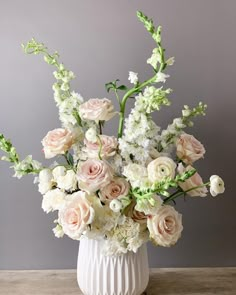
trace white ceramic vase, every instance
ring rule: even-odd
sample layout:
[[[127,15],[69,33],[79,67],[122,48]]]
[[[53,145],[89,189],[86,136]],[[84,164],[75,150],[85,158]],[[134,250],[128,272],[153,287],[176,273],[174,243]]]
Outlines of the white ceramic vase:
[[[104,256],[101,251],[102,251],[103,241],[94,240],[85,238],[80,241],[77,268],[77,280],[80,288],[84,295],[141,295],[146,289],[149,279],[149,269],[146,244],[142,245],[138,250],[137,253],[130,252],[117,256]]]

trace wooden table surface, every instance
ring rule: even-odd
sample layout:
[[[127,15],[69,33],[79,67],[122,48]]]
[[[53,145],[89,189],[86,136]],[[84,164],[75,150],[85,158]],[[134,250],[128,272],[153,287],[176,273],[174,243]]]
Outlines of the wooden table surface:
[[[213,294],[228,295],[236,295],[236,267],[234,268],[193,268],[151,269],[150,274],[150,281],[147,290],[147,295],[196,295],[205,294],[209,295]],[[77,285],[75,270],[43,270],[41,271],[0,271],[0,295],[80,295],[82,294]]]

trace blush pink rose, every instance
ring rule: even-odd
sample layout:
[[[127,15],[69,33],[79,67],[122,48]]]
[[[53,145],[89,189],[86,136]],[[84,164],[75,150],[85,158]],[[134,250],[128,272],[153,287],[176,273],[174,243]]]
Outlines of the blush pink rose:
[[[189,178],[184,182],[180,182],[177,184],[181,187],[183,191],[186,191],[197,186],[202,186],[203,184],[203,182],[201,176],[196,172],[193,176]],[[208,191],[205,185],[204,187],[197,188],[186,193],[188,194],[188,195],[193,197],[197,196],[204,197],[207,195]],[[188,166],[185,168],[181,162],[178,166],[178,172],[181,174],[192,169],[194,168],[192,166]]]
[[[141,224],[147,224],[147,220],[148,216],[143,212],[138,211],[135,209],[136,203],[134,202],[128,207],[129,211],[127,212],[127,216],[132,218],[135,222],[137,222]]]
[[[100,135],[101,142],[102,146],[101,153],[101,157],[104,158],[110,157],[115,155],[118,144],[117,139],[113,136]],[[98,140],[94,143],[85,139],[84,142],[86,147],[84,148],[86,155],[90,158],[98,158],[99,148],[100,150],[100,145]]]
[[[113,176],[112,170],[110,166],[105,162],[101,160],[91,159],[89,159],[86,161],[79,167],[77,176],[79,181],[79,188],[88,192],[94,192],[102,188],[108,184],[112,180]]]
[[[158,245],[161,246],[168,247],[175,244],[177,242],[181,235],[182,229],[183,231],[182,220],[182,215],[177,212],[173,207],[168,205],[163,205],[157,212],[157,214],[149,216],[147,222],[147,226],[149,230],[151,239]]]
[[[114,108],[111,101],[105,98],[101,99],[95,98],[91,98],[86,102],[80,105],[80,111],[79,109],[80,117],[84,120],[92,120],[97,122],[102,121],[107,121],[109,120],[115,115]]]
[[[204,157],[205,152],[206,152],[204,147],[194,136],[184,133],[177,140],[176,145],[177,151],[176,151],[178,158],[187,164],[191,164],[197,160]]]
[[[115,177],[111,182],[100,190],[100,197],[101,201],[105,202],[109,202],[114,199],[118,198],[120,196],[126,196],[129,192],[130,186],[128,182],[123,178],[119,177]]]
[[[48,159],[60,154],[63,154],[70,149],[74,142],[74,136],[70,130],[59,128],[48,132],[46,136],[42,139],[43,150],[46,158]]]
[[[80,191],[71,195],[70,198],[59,212],[59,224],[61,225],[64,232],[67,235],[71,238],[76,240],[80,239],[81,235],[85,232],[89,224],[93,223],[94,215],[94,210],[91,203],[87,198],[86,193],[82,191]]]

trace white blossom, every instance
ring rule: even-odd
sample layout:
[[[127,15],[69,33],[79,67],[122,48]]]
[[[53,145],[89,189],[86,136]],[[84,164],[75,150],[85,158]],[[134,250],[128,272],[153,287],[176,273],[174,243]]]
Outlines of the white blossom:
[[[85,137],[89,142],[96,143],[98,139],[97,138],[97,132],[95,128],[93,127],[92,127],[88,129],[85,134]]]
[[[156,81],[154,81],[158,83],[159,82],[165,83],[167,78],[171,77],[170,76],[161,72],[158,72],[156,76]]]
[[[109,205],[109,206],[112,211],[117,213],[118,211],[119,213],[122,208],[122,204],[119,200],[115,199],[111,201]]]
[[[55,189],[48,191],[43,197],[42,205],[42,209],[47,213],[52,212],[50,211],[60,210],[63,206],[65,204],[66,194],[61,191],[62,190],[56,189]]]
[[[131,71],[129,72],[129,76],[128,80],[129,80],[131,84],[137,84],[138,80],[138,73],[135,73]]]
[[[210,178],[210,192],[213,197],[218,196],[216,195],[224,193],[225,189],[224,182],[222,178],[216,175],[212,175]]]

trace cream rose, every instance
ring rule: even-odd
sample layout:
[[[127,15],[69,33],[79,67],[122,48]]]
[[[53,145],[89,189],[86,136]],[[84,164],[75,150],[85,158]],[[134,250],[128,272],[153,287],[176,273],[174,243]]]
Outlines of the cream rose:
[[[107,121],[109,120],[115,115],[114,108],[111,101],[105,98],[101,99],[95,98],[91,98],[86,102],[80,105],[79,114],[80,112],[80,117],[84,120],[92,120],[97,122],[102,121]]]
[[[74,142],[74,137],[71,131],[70,131],[66,129],[59,128],[48,132],[46,136],[42,139],[43,150],[46,158],[48,159],[60,154],[63,154],[70,149],[70,148]]]
[[[192,188],[203,185],[203,182],[201,176],[196,172],[193,176],[189,178],[184,182],[180,182],[178,183],[180,187],[181,187],[183,191],[186,191]],[[206,196],[208,191],[206,187],[207,186],[203,186],[187,192],[188,195],[193,197],[197,196],[204,197]],[[178,166],[178,172],[181,174],[192,169],[194,168],[192,166],[188,166],[185,168],[181,162]]]
[[[93,222],[95,213],[91,203],[87,198],[87,194],[83,191],[79,191],[71,195],[69,200],[67,201],[65,205],[59,212],[59,223],[62,227],[64,233],[73,239],[78,240],[87,228],[87,226]]]
[[[111,167],[105,162],[101,160],[90,159],[86,161],[79,167],[77,177],[79,181],[79,188],[88,192],[94,192],[104,187],[105,186],[112,180],[113,176]]]
[[[178,158],[182,160],[183,162],[187,164],[191,164],[197,160],[204,157],[205,151],[206,153],[204,146],[193,136],[185,133],[181,135],[180,136],[176,142],[176,147],[177,151],[176,151]]]
[[[183,229],[182,222],[182,215],[177,212],[173,207],[168,205],[163,205],[158,211],[156,215],[149,216],[148,220],[147,221],[147,226],[149,230],[151,239],[158,245],[166,247],[168,247],[175,244],[180,237]]]
[[[152,182],[158,182],[163,180],[168,177],[169,178],[173,179],[175,175],[176,163],[170,158],[165,156],[161,156],[154,160],[149,163],[147,167],[148,175],[149,180]]]
[[[101,150],[101,157],[104,158],[110,157],[115,155],[118,144],[118,143],[116,138],[112,136],[101,135],[99,136],[100,138],[102,147]],[[96,142],[87,141],[89,140],[85,139],[84,141],[85,145],[85,149],[84,150],[86,154],[89,158],[98,158],[99,151],[100,147],[100,144],[98,140],[98,138]]]
[[[115,177],[111,182],[100,190],[100,197],[101,201],[105,202],[109,201],[108,202],[121,196],[125,196],[128,194],[130,187],[129,183],[123,178],[119,177]]]

